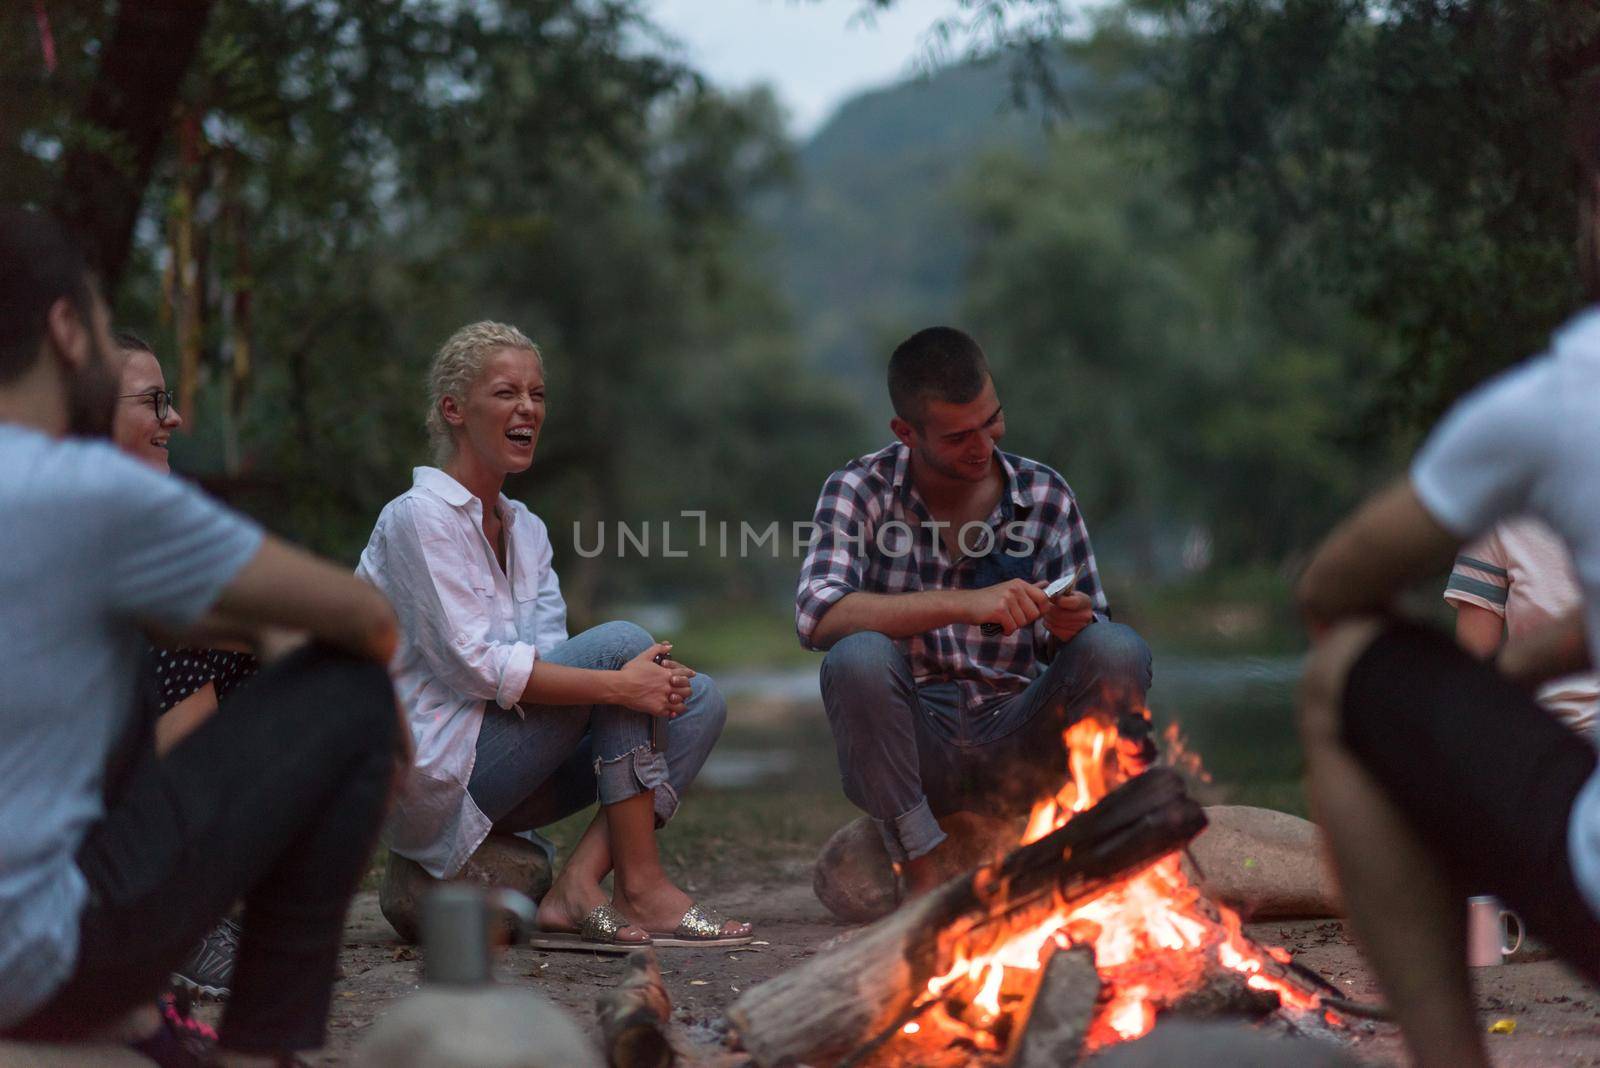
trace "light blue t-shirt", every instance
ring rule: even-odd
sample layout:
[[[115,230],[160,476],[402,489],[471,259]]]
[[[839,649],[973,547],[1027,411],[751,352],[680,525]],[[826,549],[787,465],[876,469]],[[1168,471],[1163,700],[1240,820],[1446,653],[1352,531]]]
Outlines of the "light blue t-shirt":
[[[1592,662],[1600,666],[1600,309],[1578,315],[1555,335],[1550,352],[1497,377],[1465,397],[1434,431],[1411,467],[1411,483],[1421,503],[1440,524],[1463,540],[1475,540],[1500,520],[1525,514],[1539,517],[1558,533],[1571,553],[1583,599]],[[1600,774],[1598,770],[1578,793],[1568,820],[1569,858],[1577,884],[1594,914],[1600,918]]]
[[[148,469],[103,443],[61,440],[11,424],[0,424],[0,1027],[14,1025],[42,1005],[69,975],[77,955],[79,918],[87,886],[73,859],[89,827],[103,816],[102,780],[109,749],[129,722],[139,659],[145,643],[139,623],[184,627],[200,619],[261,545],[262,532],[179,481]]]

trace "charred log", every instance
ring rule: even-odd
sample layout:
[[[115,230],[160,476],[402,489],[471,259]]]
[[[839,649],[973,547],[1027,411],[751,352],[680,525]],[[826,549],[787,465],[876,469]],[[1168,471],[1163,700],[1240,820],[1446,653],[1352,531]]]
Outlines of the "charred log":
[[[1094,1017],[1101,986],[1092,951],[1084,946],[1067,950],[1058,950],[1052,954],[1043,971],[1021,1036],[1016,1045],[1010,1068],[1052,1068],[1075,1063],[1080,1055]]]
[[[1258,1019],[1276,1012],[1281,1006],[1280,996],[1273,990],[1260,990],[1250,987],[1245,976],[1237,972],[1219,968],[1210,972],[1199,986],[1187,991],[1165,1008],[1163,1015],[1193,1018],[1206,1018],[1232,1016]]]

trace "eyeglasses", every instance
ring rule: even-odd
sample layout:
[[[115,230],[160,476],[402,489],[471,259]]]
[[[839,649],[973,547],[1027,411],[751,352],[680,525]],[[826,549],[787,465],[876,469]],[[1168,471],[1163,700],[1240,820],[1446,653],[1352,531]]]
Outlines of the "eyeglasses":
[[[172,410],[174,395],[171,391],[163,389],[128,395],[119,395],[119,399],[141,399],[150,401],[153,405],[155,414],[158,421],[165,421]]]

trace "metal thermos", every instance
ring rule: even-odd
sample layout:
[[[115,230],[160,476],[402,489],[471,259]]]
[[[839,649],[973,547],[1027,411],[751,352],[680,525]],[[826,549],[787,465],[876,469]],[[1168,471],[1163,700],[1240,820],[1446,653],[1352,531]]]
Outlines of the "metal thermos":
[[[535,904],[524,894],[504,889],[486,890],[466,884],[446,883],[434,889],[424,900],[421,916],[425,982],[420,990],[389,1010],[370,1028],[354,1055],[351,1068],[604,1068],[591,1040],[564,1010],[524,986],[493,983],[491,970],[492,946],[504,909],[530,930],[535,918]]]
[[[472,985],[492,982],[492,952],[500,910],[509,911],[524,930],[532,930],[536,916],[536,905],[526,895],[506,888],[484,889],[460,883],[445,883],[429,892],[423,904],[421,928],[424,953],[424,977],[429,984]]]

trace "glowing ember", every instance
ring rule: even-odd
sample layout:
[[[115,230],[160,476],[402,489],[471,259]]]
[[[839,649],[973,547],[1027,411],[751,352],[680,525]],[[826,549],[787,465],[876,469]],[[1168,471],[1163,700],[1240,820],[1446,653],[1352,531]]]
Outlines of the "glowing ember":
[[[999,944],[981,953],[958,943],[949,970],[928,982],[928,995],[946,1000],[931,1020],[981,1049],[996,1049],[996,1036],[988,1032],[1003,1015],[1008,971],[1039,973],[1052,948],[1085,945],[1092,947],[1104,992],[1087,1041],[1088,1049],[1143,1036],[1154,1026],[1157,1010],[1202,983],[1208,960],[1247,977],[1246,986],[1276,993],[1285,1007],[1307,1011],[1319,1009],[1318,998],[1273,976],[1290,957],[1282,949],[1262,949],[1248,940],[1236,914],[1205,899],[1185,875],[1175,853],[1097,897],[1072,909],[1058,909],[1036,925],[1008,932]],[[1071,777],[1055,796],[1041,800],[1031,813],[1021,844],[1038,841],[1099,801],[1110,789],[1143,770],[1136,745],[1123,744],[1116,727],[1094,717],[1079,721],[1063,732]],[[1189,771],[1204,775],[1196,757],[1184,749],[1174,727],[1167,732],[1168,747]],[[951,1012],[951,998],[959,991],[965,1007]],[[915,1023],[902,1030],[914,1035]]]
[[[1113,997],[1105,1012],[1105,1018],[1110,1027],[1123,1039],[1135,1039],[1147,1033],[1154,1026],[1155,1012],[1148,1002],[1149,991],[1144,986],[1132,986],[1127,990]]]

